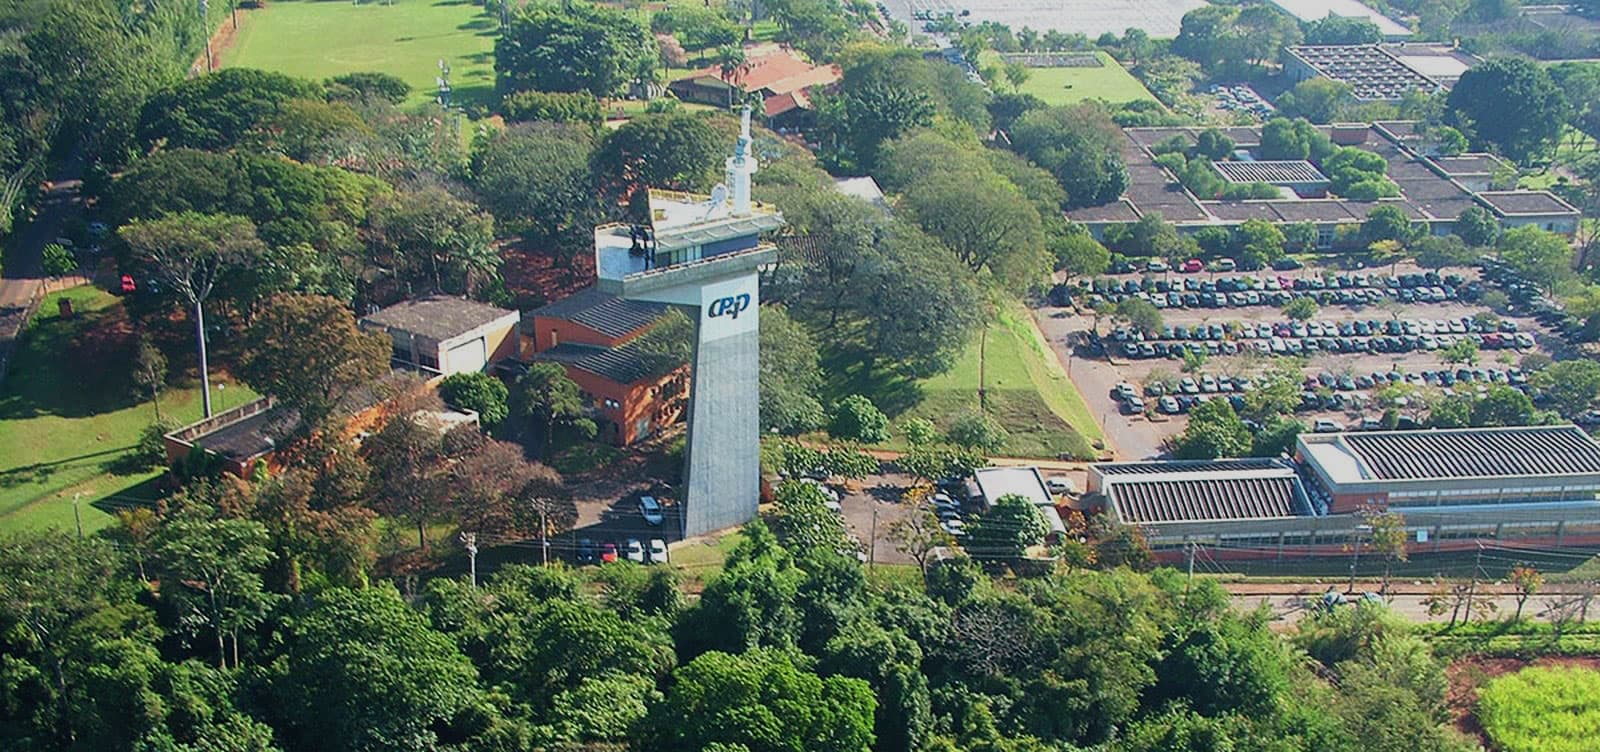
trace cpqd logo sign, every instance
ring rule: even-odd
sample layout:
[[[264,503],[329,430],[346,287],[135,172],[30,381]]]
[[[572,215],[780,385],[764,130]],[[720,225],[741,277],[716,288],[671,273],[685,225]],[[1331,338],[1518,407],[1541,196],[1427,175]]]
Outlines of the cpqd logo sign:
[[[737,295],[724,297],[715,300],[709,305],[708,318],[715,318],[726,316],[736,320],[740,314],[749,308],[751,303],[751,295],[747,293],[742,293]]]

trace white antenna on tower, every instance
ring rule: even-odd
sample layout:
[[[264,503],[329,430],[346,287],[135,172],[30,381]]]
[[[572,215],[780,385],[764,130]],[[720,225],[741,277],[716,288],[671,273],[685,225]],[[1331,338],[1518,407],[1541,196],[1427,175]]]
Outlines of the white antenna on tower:
[[[747,105],[742,109],[741,122],[741,133],[737,142],[735,154],[726,161],[726,180],[732,191],[732,200],[731,213],[736,216],[743,216],[751,213],[751,177],[758,167],[751,151],[751,107]]]

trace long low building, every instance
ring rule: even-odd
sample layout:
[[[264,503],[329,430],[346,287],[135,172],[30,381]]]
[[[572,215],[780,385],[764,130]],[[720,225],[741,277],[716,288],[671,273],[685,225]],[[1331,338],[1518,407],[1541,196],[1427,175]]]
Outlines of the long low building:
[[[1302,434],[1297,440],[1297,454],[1328,495],[1330,512],[1355,512],[1368,505],[1403,510],[1420,507],[1538,503],[1594,504],[1600,489],[1600,445],[1575,425],[1485,429],[1479,428],[1315,434]]]
[[[1600,445],[1575,425],[1529,427],[1304,434],[1297,439],[1295,458],[1106,463],[1090,466],[1087,498],[1118,522],[1139,528],[1152,548],[1170,558],[1174,550],[1192,543],[1218,547],[1230,556],[1265,557],[1344,555],[1365,533],[1369,514],[1390,510],[1403,516],[1412,551],[1423,552],[1469,547],[1477,541],[1512,540],[1528,545],[1600,545]]]

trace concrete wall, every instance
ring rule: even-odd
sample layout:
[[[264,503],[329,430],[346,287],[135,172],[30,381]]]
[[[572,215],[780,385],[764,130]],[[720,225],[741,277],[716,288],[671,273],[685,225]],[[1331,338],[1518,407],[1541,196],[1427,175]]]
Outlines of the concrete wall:
[[[693,536],[745,523],[756,516],[759,497],[759,333],[754,328],[744,332],[709,341],[699,341],[695,349],[685,476],[687,484],[684,509],[684,535]],[[744,315],[756,316],[758,308],[754,304]]]

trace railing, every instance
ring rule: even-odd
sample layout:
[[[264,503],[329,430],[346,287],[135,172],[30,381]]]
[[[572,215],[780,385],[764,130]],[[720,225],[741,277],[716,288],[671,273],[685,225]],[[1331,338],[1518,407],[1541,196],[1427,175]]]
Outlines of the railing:
[[[274,403],[270,397],[263,397],[179,428],[167,434],[166,437],[187,444],[192,443],[193,439],[210,433],[218,429],[263,412],[270,408]]]

